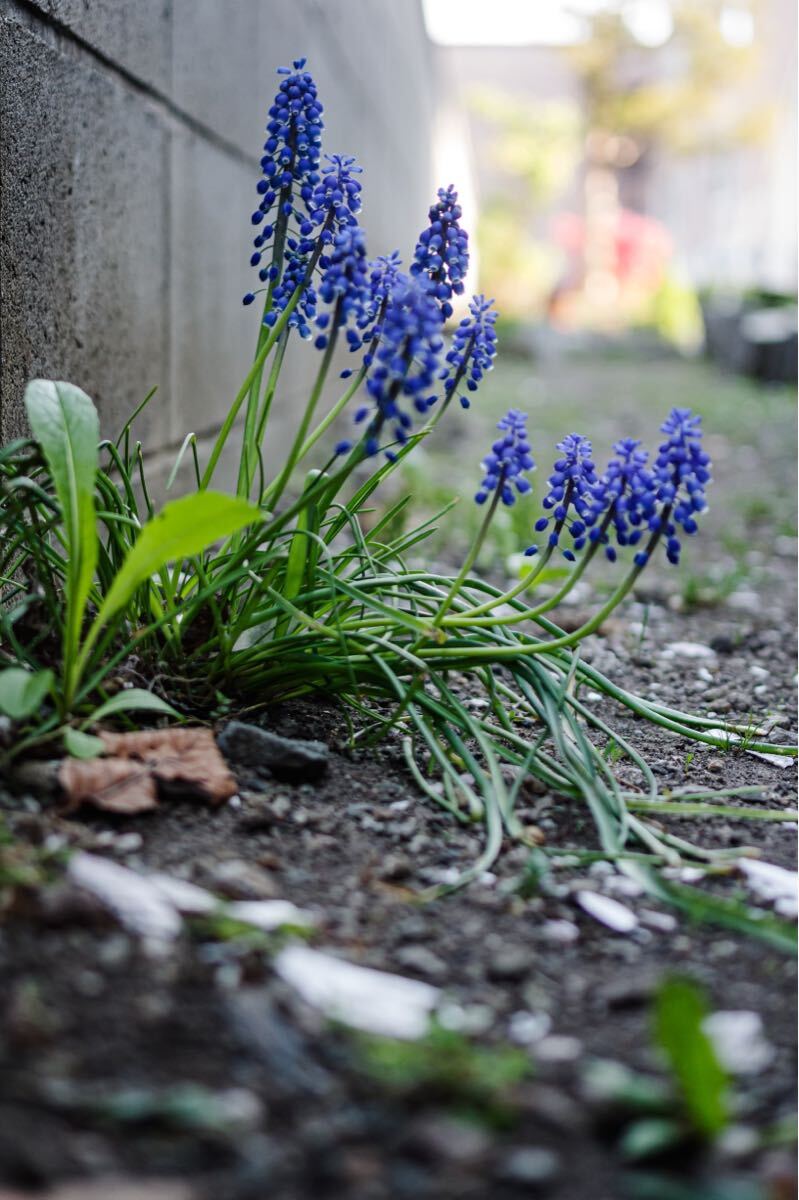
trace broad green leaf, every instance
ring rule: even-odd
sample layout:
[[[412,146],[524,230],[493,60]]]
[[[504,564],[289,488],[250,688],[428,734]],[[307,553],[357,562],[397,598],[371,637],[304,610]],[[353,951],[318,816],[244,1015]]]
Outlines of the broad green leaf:
[[[707,1012],[707,1005],[703,994],[697,985],[688,980],[673,978],[667,980],[660,988],[655,1001],[655,1030],[657,1041],[665,1053],[680,1088],[687,1112],[698,1132],[708,1136],[715,1136],[725,1127],[728,1117],[727,1101],[728,1083],[727,1077],[717,1058],[713,1045],[701,1026]]]
[[[96,565],[98,552],[95,517],[94,488],[99,459],[99,419],[92,400],[78,387],[66,382],[34,380],[26,388],[25,405],[32,432],[41,447],[52,477],[62,514],[68,564],[67,585],[67,621],[65,657],[75,654],[84,612]]]
[[[179,718],[177,711],[165,701],[159,697],[143,689],[134,688],[121,691],[115,694],[97,708],[83,725],[94,723],[110,715],[125,711],[152,711]]]
[[[33,673],[23,668],[8,668],[0,672],[0,712],[15,720],[20,720],[33,715],[39,708],[53,684],[53,673],[49,669]]]
[[[126,605],[137,588],[167,563],[196,555],[216,541],[260,520],[261,512],[257,507],[241,499],[210,491],[203,491],[170,502],[144,526],[113,581],[96,619],[96,627],[101,626]]]
[[[103,753],[104,749],[104,742],[99,738],[71,727],[66,727],[64,731],[64,745],[68,753],[73,757],[81,759],[91,759]]]

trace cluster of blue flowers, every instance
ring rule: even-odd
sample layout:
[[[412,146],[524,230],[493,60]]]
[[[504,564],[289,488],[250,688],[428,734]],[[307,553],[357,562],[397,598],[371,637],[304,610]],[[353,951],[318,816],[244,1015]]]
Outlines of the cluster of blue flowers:
[[[464,409],[493,363],[497,347],[493,301],[474,296],[443,361],[443,326],[453,313],[453,298],[462,294],[469,263],[468,236],[459,224],[462,214],[455,187],[441,188],[416,245],[409,275],[403,274],[398,252],[370,261],[357,217],[361,207],[360,169],[353,158],[333,154],[321,168],[322,107],[304,59],[296,59],[292,69],[280,68],[282,79],[269,115],[258,192],[261,200],[251,219],[258,230],[251,262],[272,292],[264,323],[273,325],[295,296],[288,324],[307,339],[315,331],[315,347],[326,350],[342,328],[350,351],[365,351],[366,389],[371,403],[358,408],[354,421],[367,424],[362,443],[366,454],[376,454],[385,431],[400,445],[407,441],[415,413],[423,417],[437,401],[436,384],[442,384],[446,403],[457,394]],[[546,534],[549,550],[559,547],[565,531],[572,543],[561,551],[570,561],[588,545],[600,545],[611,562],[617,558],[617,547],[637,547],[633,561],[643,567],[656,541],[663,537],[668,561],[677,564],[682,550],[678,532],[696,533],[697,515],[706,507],[705,488],[710,479],[709,456],[701,447],[701,419],[686,409],[674,408],[661,428],[666,438],[653,465],[637,439],[620,439],[603,475],[598,475],[589,440],[574,432],[561,440],[535,531]],[[482,505],[494,491],[506,506],[531,489],[526,473],[534,468],[524,414],[513,409],[497,424],[501,434],[482,463],[486,474],[474,499]],[[267,265],[262,265],[265,247],[278,233],[279,247]],[[350,442],[341,442],[336,452],[350,450]]]
[[[462,294],[469,262],[468,235],[458,224],[462,214],[457,191],[450,185],[438,190],[438,200],[429,210],[429,227],[421,233],[414,252],[414,261],[411,266],[411,275],[426,278],[428,288],[441,304],[444,317],[449,318],[453,311],[451,296]]]
[[[458,391],[463,383],[469,392],[476,391],[486,372],[491,370],[497,347],[497,336],[494,328],[498,313],[491,311],[494,301],[477,294],[470,303],[469,314],[461,320],[454,334],[452,346],[446,356],[446,365],[440,376],[445,382],[445,396],[448,398],[457,393],[463,408],[470,407],[469,397]]]
[[[614,454],[602,476],[597,475],[590,442],[579,434],[569,434],[557,447],[561,453],[548,480],[549,489],[541,504],[547,512],[535,524],[536,532],[548,531],[549,549],[559,546],[564,529],[572,536],[572,546],[561,553],[570,561],[589,544],[601,544],[609,561],[617,561],[617,547],[637,547],[648,533],[648,545],[636,551],[633,560],[638,567],[646,566],[654,544],[663,537],[668,562],[677,565],[682,550],[677,528],[692,536],[698,529],[696,517],[706,506],[705,488],[710,478],[710,457],[701,447],[701,418],[686,409],[673,409],[660,430],[669,437],[661,446],[653,469],[649,464],[649,456],[637,439],[625,438],[614,444]],[[497,486],[503,461],[499,451],[501,443],[495,443],[485,463],[488,474],[475,498],[478,503],[484,503],[490,490]],[[520,414],[509,414],[505,421],[514,420],[513,428],[523,428],[519,421]],[[513,471],[512,442],[507,442],[509,470]],[[533,544],[524,553],[534,556],[539,548]],[[524,442],[524,454],[530,450]]]
[[[517,410],[510,410],[498,423],[497,428],[505,434],[493,443],[490,453],[484,458],[482,465],[485,471],[485,476],[475,497],[477,504],[484,504],[492,491],[498,490],[502,503],[509,507],[515,503],[516,493],[523,494],[530,491],[531,485],[524,473],[535,468],[531,454],[526,430],[527,414]]]

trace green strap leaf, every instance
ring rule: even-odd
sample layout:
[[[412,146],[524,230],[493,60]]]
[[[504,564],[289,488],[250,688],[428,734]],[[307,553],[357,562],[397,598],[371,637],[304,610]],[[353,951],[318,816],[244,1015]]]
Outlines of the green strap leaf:
[[[96,618],[95,628],[99,628],[126,605],[137,588],[167,563],[196,555],[216,541],[262,519],[261,511],[247,501],[215,492],[203,491],[170,502],[145,525],[114,579]]]

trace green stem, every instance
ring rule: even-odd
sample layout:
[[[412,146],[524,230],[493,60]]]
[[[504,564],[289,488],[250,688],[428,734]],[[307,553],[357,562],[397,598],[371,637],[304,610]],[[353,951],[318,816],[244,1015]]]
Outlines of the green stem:
[[[206,490],[209,486],[223,449],[242,405],[249,395],[252,384],[281,334],[286,327],[302,293],[302,285],[295,291],[258,353],[226,417],[215,443],[207,466],[201,481],[200,490]]]
[[[459,572],[451,586],[432,622],[434,628],[438,627],[444,619],[445,615],[458,593],[463,583],[475,562],[483,545],[500,500],[505,478],[504,468],[500,475],[487,512]]]
[[[290,451],[280,475],[266,490],[261,499],[261,504],[267,504],[274,510],[277,506],[294,469],[301,455],[302,448],[315,410],[322,392],[337,343],[339,330],[338,321],[340,310],[340,301],[334,311],[331,331],[310,397]]]
[[[288,329],[285,334],[279,341],[274,361],[271,370],[258,419],[254,442],[256,448],[260,447],[263,441],[273,398],[276,390],[277,383],[286,352],[290,333]]]

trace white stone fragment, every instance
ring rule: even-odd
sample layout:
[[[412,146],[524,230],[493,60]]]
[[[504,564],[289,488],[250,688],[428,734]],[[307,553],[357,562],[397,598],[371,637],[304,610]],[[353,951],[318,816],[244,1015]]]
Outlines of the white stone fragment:
[[[664,645],[659,657],[669,659],[677,657],[689,659],[702,659],[710,661],[716,661],[716,653],[711,647],[703,644],[687,641],[676,641]]]
[[[531,1045],[539,1041],[549,1033],[552,1025],[551,1017],[545,1012],[532,1012],[523,1010],[512,1013],[509,1023],[509,1037],[516,1043],[522,1045]]]
[[[615,932],[622,933],[631,933],[638,925],[638,919],[632,911],[613,898],[593,891],[581,890],[576,895],[577,902],[583,910],[596,920]]]
[[[640,921],[649,928],[661,932],[673,932],[677,927],[677,920],[673,915],[656,910],[642,909],[638,914]]]
[[[546,940],[554,943],[569,944],[579,940],[579,928],[574,922],[563,919],[545,921],[540,928],[540,932]]]
[[[320,1010],[328,1017],[373,1034],[408,1040],[418,1039],[426,1033],[431,1015],[439,1000],[440,990],[430,984],[356,965],[304,946],[292,944],[280,951],[273,962],[277,972],[307,1003]]]
[[[580,1040],[574,1037],[563,1035],[549,1035],[536,1044],[535,1057],[537,1061],[554,1063],[574,1061],[579,1058],[582,1051],[582,1044]]]
[[[702,1023],[703,1030],[712,1042],[720,1063],[731,1074],[741,1075],[758,1074],[767,1068],[775,1057],[775,1048],[766,1040],[760,1015],[753,1011],[718,1011],[707,1016]]]
[[[66,873],[73,883],[89,892],[120,921],[123,927],[145,939],[150,949],[157,953],[165,949],[179,934],[182,922],[177,909],[158,886],[147,878],[113,861],[83,852],[78,852],[70,858]]]
[[[613,895],[624,896],[632,898],[642,895],[644,891],[644,887],[638,880],[626,875],[614,874],[605,878],[601,885],[603,890]]]
[[[221,902],[212,893],[203,888],[188,881],[156,871],[146,877],[181,914],[193,916],[206,914],[217,908]]]
[[[239,901],[228,904],[225,909],[226,915],[247,924],[268,932],[287,925],[303,928],[311,928],[315,923],[312,917],[289,901],[275,899],[271,900]]]
[[[798,873],[758,859],[741,858],[736,861],[737,868],[744,876],[750,888],[760,899],[773,903],[783,916],[796,916],[799,879]]]

